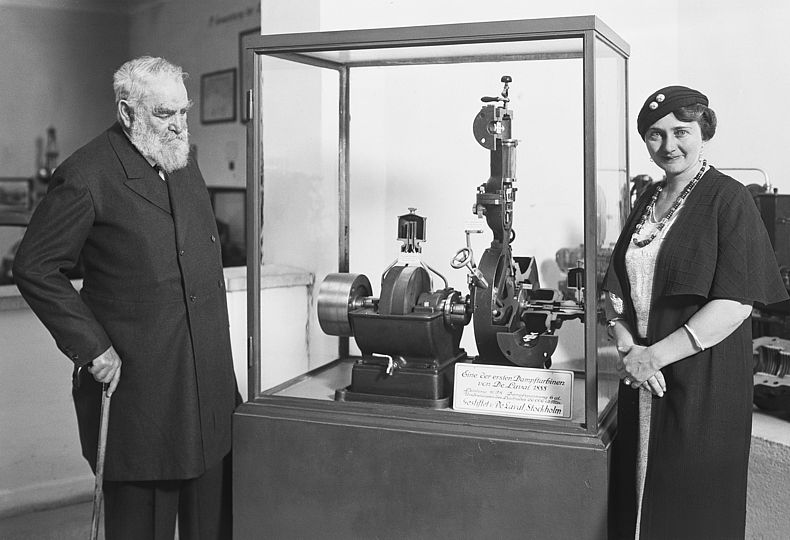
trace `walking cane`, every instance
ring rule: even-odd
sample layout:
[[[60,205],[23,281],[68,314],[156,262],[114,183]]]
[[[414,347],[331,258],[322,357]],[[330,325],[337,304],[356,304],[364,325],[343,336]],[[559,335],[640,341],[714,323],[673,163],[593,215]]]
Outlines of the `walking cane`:
[[[93,509],[90,540],[98,540],[98,535],[102,500],[103,474],[107,437],[110,403],[110,399],[107,395],[108,383],[103,383],[102,388],[101,415],[99,436],[97,452],[95,482],[93,502]]]

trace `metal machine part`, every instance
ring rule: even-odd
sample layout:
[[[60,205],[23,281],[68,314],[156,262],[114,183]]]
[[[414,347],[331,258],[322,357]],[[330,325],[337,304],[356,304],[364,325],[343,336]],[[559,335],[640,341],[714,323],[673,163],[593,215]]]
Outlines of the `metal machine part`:
[[[324,333],[335,336],[348,337],[353,335],[350,321],[348,316],[349,312],[366,304],[373,305],[372,288],[367,277],[361,274],[345,273],[334,273],[327,276],[319,288],[317,299],[317,308],[319,323]]]
[[[790,412],[790,341],[775,337],[765,336],[753,339],[754,373],[754,394],[753,401],[759,408],[771,411]]]
[[[516,149],[519,142],[512,138],[513,111],[508,108],[510,76],[500,78],[504,86],[500,96],[481,98],[484,105],[473,121],[473,132],[478,144],[490,151],[490,177],[477,190],[473,213],[483,219],[493,234],[493,240],[476,265],[469,233],[482,232],[482,228],[466,231],[466,247],[460,249],[450,263],[454,269],[467,268],[469,292],[466,296],[448,286],[445,278],[422,261],[420,242],[425,241],[426,220],[413,209],[398,218],[398,240],[402,242],[400,256],[382,273],[380,297],[373,297],[368,277],[357,274],[329,274],[321,285],[318,294],[318,314],[321,327],[327,334],[354,338],[362,353],[352,370],[352,384],[338,393],[336,399],[403,403],[437,407],[446,406],[452,390],[451,378],[453,363],[468,359],[460,344],[463,328],[472,321],[478,350],[477,363],[541,367],[549,367],[559,339],[555,332],[566,320],[583,317],[583,266],[573,271],[575,298],[565,301],[557,291],[540,288],[536,265],[533,257],[513,257],[510,244],[514,241],[513,213],[516,191]],[[432,292],[429,271],[443,279],[444,288]]]
[[[474,119],[473,132],[478,143],[490,151],[490,176],[486,183],[479,186],[473,212],[485,219],[494,236],[491,244],[482,255],[479,267],[470,266],[469,283],[478,356],[476,362],[490,364],[513,364],[524,367],[549,367],[558,339],[554,333],[566,319],[583,318],[583,284],[578,284],[580,295],[572,302],[561,302],[554,291],[540,288],[536,267],[531,257],[513,257],[511,247],[516,234],[513,228],[513,209],[517,188],[513,185],[516,181],[516,149],[519,142],[512,138],[513,111],[508,108],[511,77],[505,75],[500,79],[504,86],[500,96],[480,98],[485,104]],[[473,261],[467,233],[467,248],[462,248],[453,260],[453,266],[458,269],[465,258]],[[468,258],[464,249],[470,250]]]
[[[382,275],[382,283],[390,269],[397,265],[418,264],[442,279],[445,289],[449,287],[447,280],[444,275],[440,273],[423,261],[419,254],[423,251],[420,243],[426,241],[426,226],[427,218],[420,216],[416,214],[416,208],[410,207],[409,214],[399,216],[398,221],[398,235],[397,239],[402,242],[401,251],[400,256],[387,267]]]
[[[470,322],[470,312],[460,292],[450,288],[431,291],[428,272],[420,266],[393,266],[385,275],[380,298],[370,296],[370,283],[364,275],[339,273],[329,274],[319,288],[317,303],[319,323],[326,334],[344,337],[354,336],[364,354],[394,355],[423,364],[433,364],[457,356],[462,328]],[[422,325],[430,327],[419,331]]]
[[[790,341],[775,337],[765,336],[753,339],[753,349],[755,381],[757,381],[757,377],[769,376],[775,378],[775,383],[790,386]]]
[[[425,240],[425,220],[411,208],[409,213],[398,218],[398,240],[402,241],[401,256],[386,269],[382,277],[381,292],[378,298],[372,296],[370,282],[363,274],[329,274],[321,285],[318,294],[318,314],[321,327],[327,335],[354,336],[363,356],[353,365],[351,386],[337,392],[336,399],[348,401],[376,401],[438,408],[448,406],[452,387],[451,380],[454,363],[467,357],[460,344],[463,327],[470,322],[471,312],[460,292],[446,286],[446,279],[422,262],[420,242]],[[429,270],[437,274],[445,283],[444,289],[432,291]]]

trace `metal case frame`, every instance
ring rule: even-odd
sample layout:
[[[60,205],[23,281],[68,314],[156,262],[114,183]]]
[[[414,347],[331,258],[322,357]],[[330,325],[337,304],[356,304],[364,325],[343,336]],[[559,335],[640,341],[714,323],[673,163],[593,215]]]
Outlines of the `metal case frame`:
[[[247,124],[248,232],[248,335],[249,399],[234,414],[234,535],[238,538],[256,537],[264,531],[273,537],[406,538],[437,536],[460,538],[506,537],[565,538],[608,538],[611,443],[615,434],[617,378],[610,369],[618,355],[607,338],[599,280],[606,263],[599,248],[601,235],[609,245],[629,211],[627,151],[627,44],[595,16],[246,37],[246,69],[254,69],[255,88],[247,93]],[[337,72],[338,125],[337,170],[337,272],[349,272],[350,183],[350,72],[358,66],[494,61],[515,51],[507,60],[581,59],[583,70],[581,97],[583,112],[583,155],[584,193],[583,229],[586,291],[584,332],[576,345],[584,350],[584,409],[574,421],[495,416],[380,403],[347,402],[289,394],[289,388],[327,376],[336,361],[266,391],[261,389],[261,295],[264,187],[263,64],[268,56]],[[524,44],[567,38],[582,46],[576,50],[540,50],[530,54]],[[604,201],[614,213],[600,235],[599,175],[606,177]],[[465,57],[447,57],[429,52],[450,45],[472,53]],[[348,338],[340,338],[340,356],[348,353]],[[599,376],[598,363],[606,364],[606,377]],[[617,79],[612,87],[603,85],[606,79]]]
[[[448,418],[447,413],[399,407],[396,412],[378,405],[324,402],[279,396],[274,392],[261,392],[260,287],[261,235],[264,218],[262,210],[264,167],[263,161],[262,116],[256,108],[261,106],[263,72],[261,58],[269,56],[337,71],[339,75],[338,119],[339,123],[338,171],[339,189],[339,256],[337,272],[349,272],[349,180],[349,127],[350,73],[354,67],[403,63],[439,63],[458,60],[439,57],[389,60],[385,57],[361,60],[357,62],[334,61],[357,51],[398,50],[460,44],[509,44],[520,42],[573,38],[582,40],[581,56],[583,61],[585,261],[598,261],[596,224],[597,148],[596,54],[604,50],[622,59],[623,77],[623,116],[617,119],[625,135],[620,151],[627,156],[627,59],[630,48],[621,38],[595,16],[576,17],[378,29],[272,35],[247,38],[245,62],[253,65],[255,86],[247,95],[246,105],[251,118],[247,128],[248,250],[248,355],[250,403],[281,404],[309,410],[339,410],[355,414],[396,415],[411,422],[437,422],[437,413],[450,431],[467,429],[471,426],[495,432],[516,429],[608,440],[613,430],[615,397],[602,412],[598,408],[598,383],[597,354],[601,341],[605,339],[605,326],[589,314],[600,312],[597,264],[585,264],[585,281],[588,285],[585,303],[588,320],[585,324],[585,410],[583,423],[577,424],[539,420],[459,414],[459,418]],[[348,353],[348,342],[341,338],[340,357]],[[627,194],[627,158],[622,171]],[[540,53],[540,59],[552,59],[552,53]],[[556,58],[567,57],[568,52],[558,52]],[[465,61],[479,61],[479,58],[469,58]]]

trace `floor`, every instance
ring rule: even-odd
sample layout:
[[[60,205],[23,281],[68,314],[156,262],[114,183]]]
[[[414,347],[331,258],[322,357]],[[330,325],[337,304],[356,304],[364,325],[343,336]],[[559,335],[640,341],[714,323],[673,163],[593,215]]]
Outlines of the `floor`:
[[[52,509],[23,514],[0,520],[0,537],[4,540],[68,540],[75,539],[84,540],[90,538],[92,514],[92,501]],[[104,539],[101,522],[98,539]]]
[[[23,514],[0,520],[0,540],[85,540],[90,538],[93,506],[92,501],[59,507],[52,509]],[[100,519],[98,539],[104,540],[103,525],[103,520]],[[174,540],[178,540],[178,532],[176,531]]]

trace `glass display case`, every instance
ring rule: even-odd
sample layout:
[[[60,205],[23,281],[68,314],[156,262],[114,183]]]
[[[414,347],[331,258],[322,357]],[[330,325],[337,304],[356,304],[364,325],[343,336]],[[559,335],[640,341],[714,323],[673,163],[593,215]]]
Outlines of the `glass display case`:
[[[627,150],[627,44],[595,16],[262,36],[248,40],[247,61],[256,81],[248,96],[248,258],[249,400],[238,410],[235,434],[236,493],[242,497],[236,512],[240,528],[264,526],[293,537],[326,529],[353,536],[380,526],[390,527],[384,537],[406,537],[455,516],[454,537],[485,537],[481,524],[470,528],[456,512],[484,494],[495,503],[490,517],[508,514],[505,530],[522,531],[525,518],[534,521],[560,500],[581,516],[578,520],[547,519],[537,527],[556,538],[584,528],[589,538],[604,537],[609,446],[615,430],[616,352],[607,337],[601,285],[610,254],[629,209]],[[300,268],[314,275],[309,319],[305,323],[309,370],[273,386],[261,384],[268,364],[305,361],[269,354],[261,340],[260,261]],[[482,406],[460,407],[457,376],[466,369],[499,379],[564,377],[573,390],[560,399],[564,413],[549,415]],[[413,478],[441,478],[456,510],[449,514],[430,503],[407,519],[383,519],[385,499],[425,495],[391,483],[390,466]],[[312,502],[327,510],[308,520],[294,518],[299,507],[254,487],[258,482],[278,491],[298,489],[302,481],[306,490],[339,489]],[[515,464],[542,463],[541,471],[518,472],[517,486],[496,488],[497,464],[509,455]],[[550,491],[526,518],[512,504],[536,483]],[[291,480],[288,489],[276,479],[293,466],[278,456],[284,451],[311,480]],[[348,508],[356,499],[383,501],[365,518]],[[407,454],[436,451],[438,445],[445,457],[431,465]],[[306,447],[318,445],[337,473],[331,474]],[[481,451],[471,463],[452,452],[468,453],[467,442]],[[359,457],[354,465],[342,466],[349,452]],[[377,473],[370,473],[375,462],[387,464]]]

